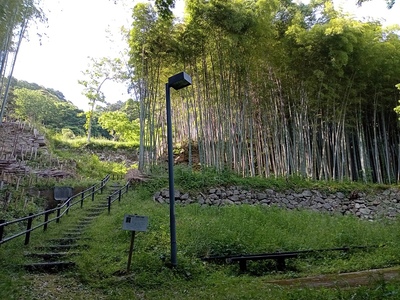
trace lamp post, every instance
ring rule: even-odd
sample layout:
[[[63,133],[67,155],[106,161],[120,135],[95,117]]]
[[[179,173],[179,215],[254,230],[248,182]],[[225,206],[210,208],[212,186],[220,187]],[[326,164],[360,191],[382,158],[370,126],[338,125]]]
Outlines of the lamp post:
[[[191,78],[186,72],[182,72],[172,76],[168,78],[168,83],[166,83],[166,102],[167,124],[167,132],[168,154],[168,161],[169,183],[169,194],[170,216],[170,231],[171,253],[171,263],[172,267],[177,267],[177,246],[176,237],[175,214],[175,204],[174,181],[174,177],[173,168],[174,164],[173,151],[172,128],[171,116],[170,89],[171,87],[178,90],[191,85]]]

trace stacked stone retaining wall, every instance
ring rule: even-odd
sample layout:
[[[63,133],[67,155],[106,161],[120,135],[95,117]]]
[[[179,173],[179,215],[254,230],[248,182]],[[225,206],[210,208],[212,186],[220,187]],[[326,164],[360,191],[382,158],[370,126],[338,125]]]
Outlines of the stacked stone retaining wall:
[[[202,206],[249,205],[275,206],[288,209],[308,209],[320,212],[336,213],[346,215],[354,215],[364,219],[395,218],[400,211],[400,190],[396,188],[392,188],[371,194],[363,192],[353,192],[349,194],[338,192],[330,194],[321,192],[317,190],[304,190],[300,192],[291,191],[281,192],[277,192],[271,189],[266,189],[258,191],[245,189],[237,186],[212,188],[206,192],[193,195],[175,190],[175,203],[179,205],[198,204]],[[154,200],[161,204],[165,203],[169,203],[169,193],[168,188],[154,194]]]

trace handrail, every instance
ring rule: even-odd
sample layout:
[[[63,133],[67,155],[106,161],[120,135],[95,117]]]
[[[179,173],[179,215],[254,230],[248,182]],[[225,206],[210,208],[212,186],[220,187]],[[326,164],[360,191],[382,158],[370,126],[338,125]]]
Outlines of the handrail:
[[[107,175],[98,183],[86,189],[85,190],[70,197],[61,205],[55,208],[50,209],[36,214],[30,213],[28,216],[6,222],[5,220],[0,220],[0,245],[5,243],[18,237],[25,234],[25,245],[29,244],[30,236],[30,232],[31,232],[43,226],[43,231],[47,230],[47,225],[52,222],[56,221],[56,223],[59,223],[59,219],[65,215],[63,214],[68,214],[69,208],[79,203],[83,206],[84,199],[90,196],[94,202],[94,196],[97,191],[103,192],[104,187],[109,180],[111,175]],[[4,232],[4,228],[10,225],[25,222],[23,221],[27,221],[26,230],[17,233],[13,235],[3,239]],[[41,223],[32,227],[32,223],[34,219],[39,217],[44,215],[44,222]],[[57,212],[57,216],[49,220],[48,217],[52,212]],[[79,200],[73,201],[74,199],[78,198],[79,196]]]
[[[108,214],[110,214],[111,206],[111,204],[117,200],[117,198],[119,202],[120,201],[122,196],[123,195],[127,193],[130,185],[130,184],[129,180],[125,185],[118,190],[115,191],[108,196]]]

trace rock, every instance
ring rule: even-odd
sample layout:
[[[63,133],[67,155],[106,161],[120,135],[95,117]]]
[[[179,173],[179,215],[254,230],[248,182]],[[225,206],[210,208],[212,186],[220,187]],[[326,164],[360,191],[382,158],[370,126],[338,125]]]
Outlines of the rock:
[[[363,208],[359,209],[359,212],[363,215],[369,215],[371,212],[371,210],[367,208]]]
[[[323,203],[323,208],[329,211],[333,208],[332,207],[330,203],[325,203],[324,205]]]
[[[337,192],[336,195],[336,197],[340,199],[344,199],[345,197],[345,195],[341,192]]]
[[[263,193],[257,193],[257,199],[259,200],[263,200],[267,198],[267,194]]]
[[[220,198],[215,194],[211,194],[207,197],[212,200],[216,200]]]
[[[224,199],[222,202],[223,204],[228,205],[233,205],[236,203],[228,199]]]
[[[238,195],[231,195],[233,196],[229,197],[230,200],[235,202],[239,201],[239,199]]]
[[[270,189],[266,189],[265,192],[266,194],[270,195],[270,196],[275,194],[275,192],[274,191]]]
[[[296,208],[308,209],[321,212],[338,213],[345,215],[352,214],[365,219],[372,219],[384,216],[394,218],[400,211],[400,203],[394,195],[400,194],[393,191],[390,194],[394,197],[385,198],[382,193],[368,197],[364,196],[352,200],[344,198],[344,194],[339,192],[331,195],[323,195],[317,191],[305,190],[301,194],[297,194],[293,191],[287,191],[284,193],[276,193],[271,190],[266,190],[262,192],[242,190],[238,187],[231,187],[226,190],[223,188],[209,189],[209,191],[215,191],[215,193],[205,195],[201,193],[197,196],[197,201],[191,199],[188,193],[180,193],[178,190],[175,196],[180,195],[177,203],[188,204],[196,202],[203,206],[206,205],[218,206],[223,205],[240,205],[244,204],[249,205],[257,205],[268,206],[273,205],[289,209],[298,209]],[[154,194],[154,200],[160,203],[169,203],[169,193],[167,189]],[[362,193],[357,194],[362,195]]]

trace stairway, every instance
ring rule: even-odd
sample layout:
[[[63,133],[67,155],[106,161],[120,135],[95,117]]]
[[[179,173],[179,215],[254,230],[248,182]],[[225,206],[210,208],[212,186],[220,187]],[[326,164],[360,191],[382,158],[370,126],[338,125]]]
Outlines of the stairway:
[[[96,217],[107,209],[107,203],[103,201],[93,207],[88,209],[86,214],[82,218],[75,226],[65,231],[62,237],[55,239],[51,239],[47,241],[45,246],[35,247],[33,252],[25,253],[25,256],[30,258],[32,261],[23,265],[26,270],[30,272],[37,272],[56,273],[72,269],[76,266],[73,260],[74,256],[79,255],[80,251],[87,249],[89,246],[84,244],[84,239],[81,234],[95,221]]]

